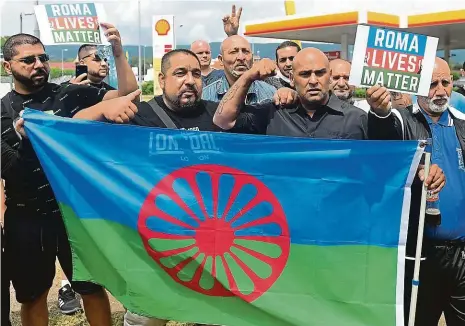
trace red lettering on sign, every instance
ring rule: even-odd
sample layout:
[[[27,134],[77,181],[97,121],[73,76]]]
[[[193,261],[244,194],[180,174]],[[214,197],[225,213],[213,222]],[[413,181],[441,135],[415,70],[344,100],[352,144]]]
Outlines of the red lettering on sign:
[[[418,56],[409,54],[383,50],[379,49],[367,48],[366,53],[366,61],[367,65],[371,67],[395,71],[413,73],[418,73],[420,70],[423,56]]]
[[[50,27],[54,30],[81,30],[79,29],[88,30],[98,30],[99,25],[97,16],[92,17],[54,17],[49,18]]]

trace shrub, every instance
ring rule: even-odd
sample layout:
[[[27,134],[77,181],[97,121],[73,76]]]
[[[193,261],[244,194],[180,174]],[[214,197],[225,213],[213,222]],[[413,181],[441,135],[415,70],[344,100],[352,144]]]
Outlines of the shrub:
[[[366,96],[366,89],[364,88],[356,88],[355,90],[354,97],[359,98],[365,98]]]
[[[154,82],[152,81],[147,81],[149,82],[144,82],[142,85],[142,95],[153,95],[154,93]]]
[[[58,78],[62,76],[62,73],[61,68],[51,68],[50,73],[50,78],[53,79]],[[75,72],[74,70],[69,70],[71,69],[66,70],[66,68],[63,72],[63,76],[74,76]]]

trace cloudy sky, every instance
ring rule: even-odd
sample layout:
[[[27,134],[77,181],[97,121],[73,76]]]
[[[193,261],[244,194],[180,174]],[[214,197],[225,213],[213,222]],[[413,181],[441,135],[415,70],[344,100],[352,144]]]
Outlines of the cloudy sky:
[[[151,28],[152,16],[158,14],[175,14],[175,23],[177,27],[177,43],[186,45],[199,37],[211,41],[220,41],[224,39],[224,35],[221,18],[230,12],[233,3],[244,8],[241,20],[243,23],[277,17],[284,17],[284,0],[271,0],[227,1],[217,0],[213,1],[140,0],[141,12],[142,44],[151,45]],[[465,6],[462,0],[435,1],[431,0],[391,0],[387,1],[375,0],[296,0],[297,14],[321,14],[340,11],[359,9],[379,10],[388,13],[394,13],[401,8],[405,12],[420,13],[429,11],[454,9]],[[97,2],[104,4],[108,21],[115,24],[120,30],[125,44],[138,44],[138,0],[102,0]],[[19,32],[20,26],[19,16],[21,12],[32,13],[35,1],[9,0],[0,0],[1,28],[0,35],[10,35]],[[23,32],[32,33],[34,28],[34,16],[25,16],[23,24]],[[78,0],[70,1],[62,0],[60,1],[40,1],[40,4],[52,3],[79,2]],[[255,42],[265,42],[268,40],[256,38]]]

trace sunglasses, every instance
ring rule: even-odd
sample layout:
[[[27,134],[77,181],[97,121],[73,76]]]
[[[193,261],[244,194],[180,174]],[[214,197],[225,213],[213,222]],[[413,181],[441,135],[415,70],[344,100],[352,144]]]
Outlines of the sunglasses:
[[[93,61],[100,62],[103,60],[103,61],[107,62],[107,58],[103,58],[98,54],[94,53],[96,54],[90,54],[80,59],[83,60],[89,57],[94,56],[93,59]]]
[[[18,59],[12,59],[12,61],[16,61],[24,63],[28,65],[34,64],[37,60],[38,58],[41,63],[43,63],[48,62],[50,58],[49,57],[47,54],[40,54],[42,55],[35,56],[33,55],[25,57]]]

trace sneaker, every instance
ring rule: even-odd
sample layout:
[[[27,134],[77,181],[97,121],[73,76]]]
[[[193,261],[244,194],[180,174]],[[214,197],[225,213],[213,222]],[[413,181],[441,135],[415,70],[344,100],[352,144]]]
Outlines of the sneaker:
[[[67,284],[58,290],[58,305],[61,312],[66,315],[70,315],[82,310],[81,304],[79,299],[69,284]]]

